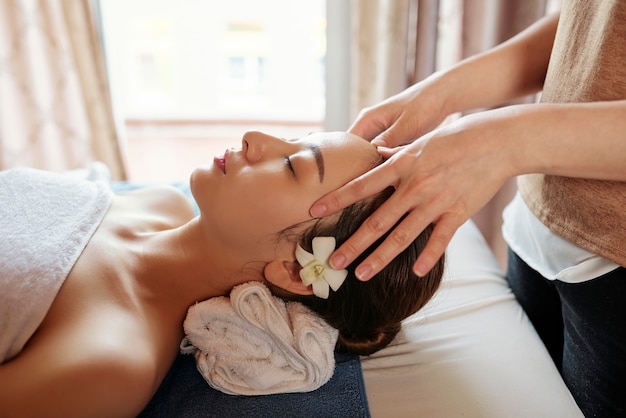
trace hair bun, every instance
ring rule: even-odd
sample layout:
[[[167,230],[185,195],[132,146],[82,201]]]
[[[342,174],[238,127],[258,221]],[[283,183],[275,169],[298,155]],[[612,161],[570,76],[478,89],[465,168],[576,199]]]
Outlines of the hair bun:
[[[341,331],[339,334],[337,345],[338,350],[352,353],[360,355],[370,355],[383,348],[389,344],[395,337],[401,329],[401,323],[389,324],[383,329],[379,330],[375,330],[367,335],[359,335],[347,337]]]

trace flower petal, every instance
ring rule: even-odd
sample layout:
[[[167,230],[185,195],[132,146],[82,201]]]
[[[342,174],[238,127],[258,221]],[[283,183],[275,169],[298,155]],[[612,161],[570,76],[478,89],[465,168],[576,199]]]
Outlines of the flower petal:
[[[312,245],[314,257],[319,261],[326,264],[330,256],[335,249],[336,241],[334,237],[315,237],[312,241]]]
[[[321,279],[313,281],[312,286],[313,284],[313,293],[318,297],[325,299],[327,299],[329,295],[329,287],[328,283],[324,280],[320,278]]]
[[[315,237],[312,241],[313,255],[305,250],[298,244],[296,248],[295,256],[301,266],[299,275],[303,283],[307,286],[312,285],[313,293],[318,297],[325,299],[329,298],[330,288],[337,291],[344,281],[348,274],[347,270],[336,270],[329,266],[328,261],[330,256],[335,249],[336,241],[335,237]]]
[[[337,291],[344,281],[348,274],[347,270],[336,270],[329,268],[324,271],[324,277],[326,281],[334,291]]]
[[[310,253],[305,250],[298,244],[296,247],[295,255],[297,260],[299,264],[303,267],[315,260],[315,259],[314,255]]]
[[[301,268],[300,272],[299,270],[299,275],[303,283],[308,286],[309,285],[311,284],[310,278],[307,272],[304,268]]]
[[[312,266],[313,265],[307,265],[300,270],[299,275],[302,281],[306,286],[310,285],[318,278],[314,272]]]

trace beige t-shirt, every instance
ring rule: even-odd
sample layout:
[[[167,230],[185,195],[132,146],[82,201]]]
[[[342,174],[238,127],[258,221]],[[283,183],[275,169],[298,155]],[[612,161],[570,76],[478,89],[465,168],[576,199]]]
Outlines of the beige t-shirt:
[[[626,1],[614,0],[564,0],[559,25],[542,95],[542,102],[563,103],[617,100],[626,98]],[[519,177],[518,186],[524,201],[535,215],[554,232],[581,247],[626,267],[626,182],[604,181],[534,174]]]

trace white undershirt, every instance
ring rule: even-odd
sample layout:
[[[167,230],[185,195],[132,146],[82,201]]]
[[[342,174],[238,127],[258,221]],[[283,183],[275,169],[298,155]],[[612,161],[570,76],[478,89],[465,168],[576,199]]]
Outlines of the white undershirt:
[[[503,237],[509,246],[526,264],[549,280],[557,280],[569,283],[579,283],[604,275],[620,266],[593,253],[589,252],[554,233],[537,218],[533,214],[518,193],[503,212],[504,223],[502,229]]]

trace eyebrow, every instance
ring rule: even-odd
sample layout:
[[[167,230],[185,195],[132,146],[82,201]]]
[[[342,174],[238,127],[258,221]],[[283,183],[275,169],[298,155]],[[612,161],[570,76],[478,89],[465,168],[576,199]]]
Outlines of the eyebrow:
[[[318,167],[318,171],[320,182],[321,183],[323,182],[324,174],[324,161],[320,148],[315,144],[307,142],[307,145],[313,154],[315,158],[317,167]]]

